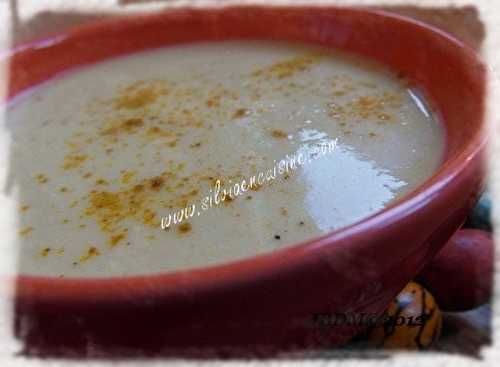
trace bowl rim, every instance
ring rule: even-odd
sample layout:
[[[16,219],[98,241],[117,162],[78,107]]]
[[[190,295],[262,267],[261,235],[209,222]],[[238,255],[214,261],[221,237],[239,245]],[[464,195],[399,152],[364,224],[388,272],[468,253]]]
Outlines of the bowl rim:
[[[180,287],[184,293],[187,288],[194,291],[233,285],[265,278],[274,273],[291,271],[320,249],[335,243],[369,234],[374,235],[385,227],[395,224],[417,210],[438,194],[447,185],[457,179],[470,162],[482,154],[487,142],[487,136],[483,132],[485,125],[485,119],[483,115],[476,132],[462,149],[459,154],[451,159],[445,158],[435,173],[413,191],[386,208],[345,227],[280,249],[245,258],[204,267],[199,267],[158,273],[123,276],[89,277],[75,277],[61,278],[54,276],[41,276],[25,274],[18,274],[13,277],[16,287],[16,297],[36,297],[49,300],[60,300],[85,301],[91,300],[115,301],[123,297],[143,296],[151,293],[151,284],[155,284],[155,292],[168,295],[178,293]],[[127,24],[139,19],[147,22],[180,11],[187,11],[199,13],[237,9],[241,10],[284,9],[308,10],[314,9],[356,12],[382,17],[397,22],[409,23],[420,31],[432,32],[448,43],[460,49],[484,69],[484,65],[476,51],[468,45],[442,30],[424,22],[388,11],[374,8],[327,5],[233,5],[214,7],[183,7],[151,13],[144,13],[114,17],[110,19],[92,21],[40,39],[15,45],[5,52],[0,52],[0,60],[8,59],[24,50],[57,43],[61,40],[67,39],[79,34],[104,32],[108,27]],[[21,90],[12,97],[8,99],[7,103],[24,93],[29,87]],[[354,246],[356,241],[351,241],[343,246]]]

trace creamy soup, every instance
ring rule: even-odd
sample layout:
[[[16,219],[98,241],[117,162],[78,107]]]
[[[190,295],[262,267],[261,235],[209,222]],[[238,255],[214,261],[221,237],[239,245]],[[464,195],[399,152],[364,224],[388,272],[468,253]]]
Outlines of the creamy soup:
[[[380,210],[414,190],[436,170],[443,156],[444,131],[417,91],[407,81],[374,64],[328,50],[288,44],[257,42],[225,42],[184,45],[149,51],[111,60],[66,73],[18,98],[5,108],[2,138],[10,147],[2,166],[7,196],[16,198],[16,245],[19,272],[62,277],[114,276],[172,271],[213,265],[265,253],[307,240],[356,222]]]

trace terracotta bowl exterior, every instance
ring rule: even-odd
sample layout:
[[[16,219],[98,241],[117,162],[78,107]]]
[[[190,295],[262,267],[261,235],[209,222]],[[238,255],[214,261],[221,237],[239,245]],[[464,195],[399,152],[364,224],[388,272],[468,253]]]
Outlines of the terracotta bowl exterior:
[[[415,192],[385,210],[358,223],[318,238],[268,254],[214,267],[154,275],[95,279],[69,279],[17,276],[14,298],[16,317],[14,329],[28,354],[51,355],[151,356],[266,355],[282,350],[322,345],[340,345],[352,338],[361,328],[356,326],[317,327],[313,315],[320,313],[380,313],[397,293],[422,269],[460,226],[477,198],[483,183],[485,68],[471,49],[450,36],[427,25],[398,16],[374,10],[330,7],[275,7],[254,6],[205,9],[184,9],[105,21],[82,27],[14,48],[4,58],[10,65],[9,97],[13,97],[67,70],[143,50],[189,42],[255,39],[310,43],[351,52],[376,60],[405,75],[421,89],[441,117],[446,129],[446,157],[438,172]]]

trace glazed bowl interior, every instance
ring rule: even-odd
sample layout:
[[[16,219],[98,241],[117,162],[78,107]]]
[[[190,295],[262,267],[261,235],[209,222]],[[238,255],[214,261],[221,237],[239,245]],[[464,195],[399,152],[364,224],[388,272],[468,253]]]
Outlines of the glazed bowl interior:
[[[446,151],[443,163],[437,172],[414,192],[390,207],[360,222],[316,239],[267,254],[209,268],[163,274],[113,279],[58,279],[20,275],[20,282],[34,292],[47,296],[69,294],[80,297],[101,295],[107,297],[118,282],[126,282],[128,289],[134,289],[139,294],[143,285],[154,279],[167,290],[182,282],[184,287],[202,287],[206,285],[262,277],[308,260],[308,256],[326,247],[356,246],[360,237],[368,234],[383,233],[385,229],[411,217],[418,209],[441,195],[444,185],[452,187],[453,180],[481,155],[485,142],[483,127],[485,70],[480,61],[471,49],[446,34],[421,23],[383,12],[363,9],[304,7],[235,7],[212,9],[186,9],[103,22],[81,27],[65,33],[17,47],[7,58],[10,65],[9,97],[14,97],[31,87],[39,84],[60,73],[106,59],[154,48],[183,43],[203,41],[250,40],[272,40],[314,44],[350,52],[379,62],[407,77],[421,90],[446,127]],[[90,286],[76,291],[83,282]]]

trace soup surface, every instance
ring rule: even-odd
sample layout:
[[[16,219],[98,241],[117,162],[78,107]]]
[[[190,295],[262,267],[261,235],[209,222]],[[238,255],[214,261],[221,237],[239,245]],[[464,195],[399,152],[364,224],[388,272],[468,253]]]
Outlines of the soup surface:
[[[335,52],[297,45],[259,42],[222,42],[176,46],[117,58],[67,73],[23,95],[5,107],[1,135],[9,149],[2,162],[3,194],[16,202],[16,210],[8,215],[15,218],[15,234],[11,235],[18,254],[18,270],[22,273],[67,277],[84,276],[112,276],[164,272],[212,265],[263,253],[297,243],[353,223],[380,210],[417,187],[435,171],[441,161],[445,142],[442,128],[412,85],[375,64]]]

